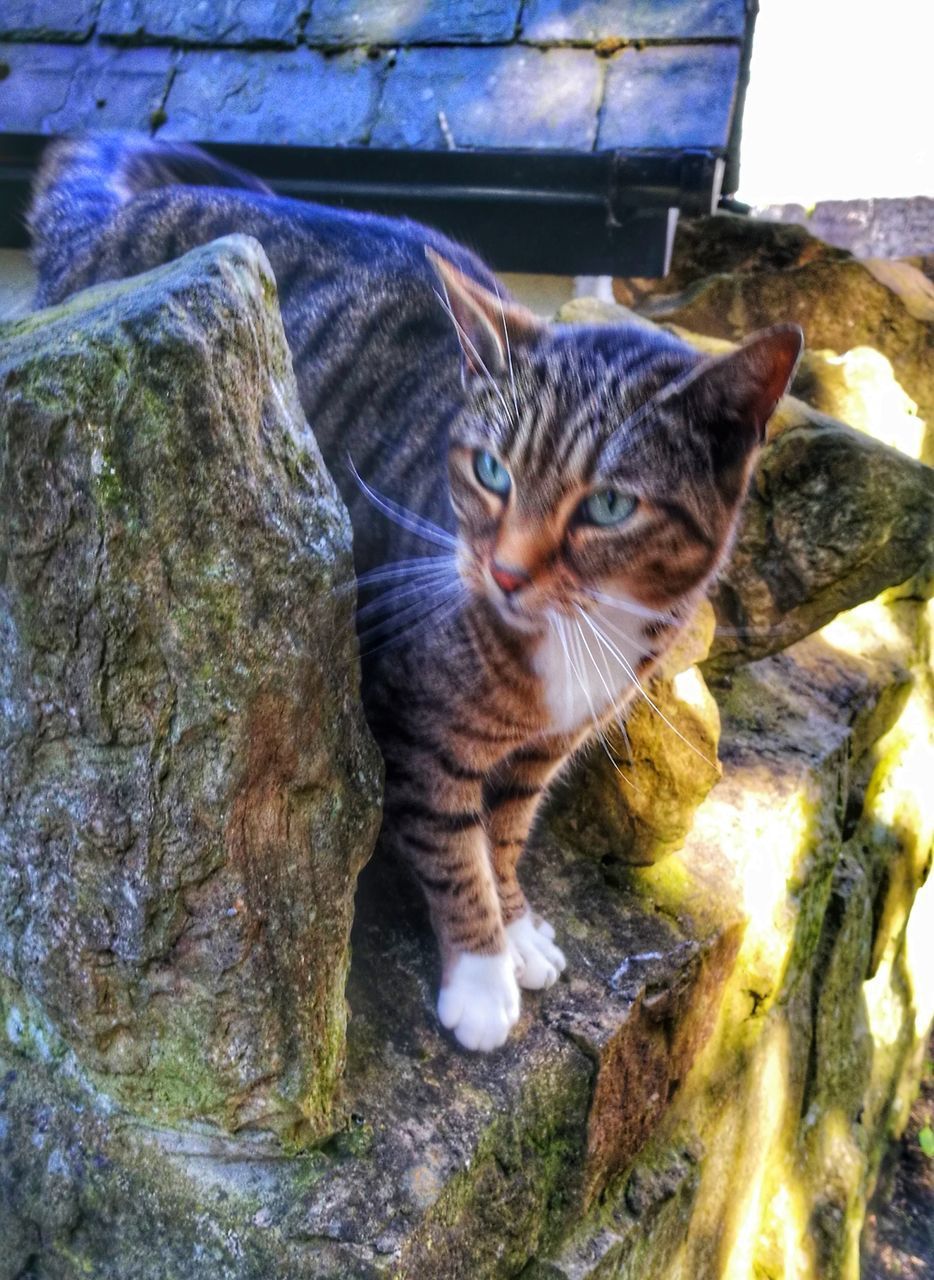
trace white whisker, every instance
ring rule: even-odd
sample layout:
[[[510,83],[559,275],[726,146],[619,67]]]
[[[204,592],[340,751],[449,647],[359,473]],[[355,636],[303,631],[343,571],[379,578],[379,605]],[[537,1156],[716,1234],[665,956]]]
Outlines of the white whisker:
[[[385,633],[390,629],[395,630],[412,619],[417,620],[426,613],[427,609],[446,599],[459,590],[459,584],[454,584],[440,592],[435,591],[430,594],[420,593],[418,598],[386,617],[376,620],[358,631],[358,636],[362,640],[378,633]]]
[[[386,581],[405,579],[422,575],[446,565],[455,566],[456,558],[451,555],[434,555],[383,564],[361,574],[356,579],[359,586],[366,587]]]
[[[511,392],[515,413],[515,423],[519,422],[519,411],[515,379],[507,321],[498,282],[494,281],[496,294],[500,309],[503,328],[503,332],[507,355]]]
[[[669,729],[695,754],[709,766],[716,769],[717,765],[702,752],[668,719],[648,694],[639,680],[637,674],[629,661],[614,643],[599,630],[584,610],[580,607],[579,612],[590,627],[599,642],[605,645],[610,653],[618,660],[638,691]]]
[[[626,778],[613,756],[604,734],[591,697],[588,685],[582,671],[571,659],[575,674],[590,710],[595,734],[599,741],[610,762],[621,778],[630,785],[634,785]],[[579,624],[575,623],[574,629],[570,631],[569,639],[572,645],[566,650],[570,658],[570,647],[574,647],[578,657],[582,656],[579,642],[584,639]],[[558,626],[563,629],[563,619],[557,617]]]
[[[377,652],[408,640],[432,626],[439,626],[459,610],[464,594],[463,588],[459,586],[433,599],[434,603],[427,613],[423,611],[421,617],[417,617],[413,625],[405,627],[373,645],[364,645],[363,641],[367,638],[385,633],[385,623],[370,628],[359,637],[361,644],[361,657],[368,657]]]
[[[570,678],[571,674],[569,653],[560,618],[549,610],[548,619],[556,634],[562,647],[565,666],[565,673],[566,677],[563,690],[564,698],[565,718],[569,720],[572,703],[570,692]]]
[[[612,691],[610,682],[612,678],[603,649],[598,646],[597,652],[602,661],[605,677],[598,664],[582,631],[580,631],[581,639],[589,657],[607,695],[609,704],[613,709],[614,721],[619,729],[629,756],[630,764],[633,763],[631,746],[618,703],[618,695]],[[578,631],[581,625],[577,623]]]
[[[600,626],[606,628],[616,636],[627,648],[636,650],[639,658],[654,656],[654,650],[646,647],[641,642],[642,638],[633,636],[625,627],[601,614],[600,619]],[[594,620],[587,614],[591,621]]]
[[[434,593],[440,588],[457,582],[456,574],[447,569],[435,570],[434,575],[421,578],[415,582],[404,582],[383,592],[357,609],[358,625],[360,620],[391,609],[405,600],[415,598],[424,598],[429,592]]]
[[[673,613],[654,610],[630,600],[626,600],[592,589],[585,589],[587,595],[594,600],[637,617],[644,618],[651,621],[676,623],[682,621]]]
[[[590,711],[591,720],[594,725],[594,734],[599,740],[607,758],[624,782],[629,782],[610,750],[591,696],[589,686],[583,673],[583,660],[579,640],[572,630],[564,631],[564,618],[557,613],[551,613],[565,654]]]
[[[435,290],[437,296],[448,316],[457,329],[464,343],[469,347],[473,357],[486,377],[492,389],[499,399],[507,416],[507,420],[511,421],[512,417],[505,399],[496,381],[480,355],[476,347],[465,331],[455,315],[446,296]]]
[[[348,462],[353,475],[361,490],[374,506],[395,523],[434,544],[454,550],[458,545],[455,537],[431,522],[372,489],[360,476],[352,459],[348,455]]]

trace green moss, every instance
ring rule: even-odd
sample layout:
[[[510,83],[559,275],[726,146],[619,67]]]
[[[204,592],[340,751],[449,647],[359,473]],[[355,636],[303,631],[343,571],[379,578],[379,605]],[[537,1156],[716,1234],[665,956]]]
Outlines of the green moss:
[[[540,1063],[516,1111],[497,1119],[485,1130],[469,1168],[449,1179],[406,1252],[400,1277],[454,1274],[460,1259],[470,1251],[472,1280],[488,1280],[514,1274],[535,1254],[551,1246],[582,1199],[583,1154],[586,1144],[586,1114],[590,1097],[590,1072],[575,1051],[550,1064]]]
[[[66,1056],[69,1049],[38,1001],[15,982],[0,974],[0,1037],[14,1051],[34,1060],[49,1064],[60,1063]]]
[[[259,274],[263,295],[264,301],[269,309],[278,311],[278,293],[276,283],[274,278],[268,271],[261,271]]]
[[[123,505],[124,495],[123,488],[115,468],[110,459],[104,456],[94,470],[96,479],[98,499],[104,508],[113,511],[120,509]]]
[[[138,1074],[114,1079],[115,1091],[125,1104],[150,1111],[162,1122],[172,1125],[196,1117],[212,1118],[221,1123],[227,1121],[228,1096],[215,1070],[205,1057],[204,1049],[210,1038],[207,1026],[203,1025],[191,1003],[178,1001],[170,1006],[166,1020],[153,1038],[146,1070]]]

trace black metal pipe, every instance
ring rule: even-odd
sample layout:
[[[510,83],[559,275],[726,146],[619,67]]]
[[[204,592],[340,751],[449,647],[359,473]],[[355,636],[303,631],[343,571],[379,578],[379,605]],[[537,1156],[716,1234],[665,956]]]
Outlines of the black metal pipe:
[[[500,269],[575,274],[659,275],[666,271],[671,209],[708,213],[718,200],[724,161],[715,151],[649,151],[578,153],[546,151],[405,151],[363,148],[320,148],[208,142],[205,149],[258,175],[282,195],[340,206],[419,218],[474,246]],[[33,134],[0,134],[0,245],[21,246],[26,243],[24,216],[30,183],[48,138]]]

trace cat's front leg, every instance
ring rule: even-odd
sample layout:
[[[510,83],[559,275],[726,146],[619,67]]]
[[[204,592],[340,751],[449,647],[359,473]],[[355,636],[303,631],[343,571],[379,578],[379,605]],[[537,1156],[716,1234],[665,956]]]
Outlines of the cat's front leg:
[[[564,954],[554,942],[554,929],[532,913],[517,879],[517,863],[525,846],[537,809],[548,785],[569,753],[565,743],[553,740],[521,748],[500,765],[483,790],[491,857],[509,947],[512,953],[520,986],[532,990],[551,987],[566,966]]]
[[[489,1051],[502,1045],[519,1017],[520,999],[512,957],[507,942],[484,830],[480,778],[457,776],[471,771],[434,753],[416,750],[409,734],[409,746],[400,753],[388,752],[384,820],[393,842],[411,866],[426,895],[442,958],[442,979],[437,1008],[440,1020],[467,1049]]]

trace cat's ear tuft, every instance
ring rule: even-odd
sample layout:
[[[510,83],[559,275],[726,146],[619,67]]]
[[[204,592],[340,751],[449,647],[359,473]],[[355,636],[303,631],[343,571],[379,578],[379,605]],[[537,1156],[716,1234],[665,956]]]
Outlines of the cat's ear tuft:
[[[503,291],[502,295],[484,287],[435,251],[426,247],[426,257],[436,273],[443,289],[443,297],[462,350],[465,374],[498,377],[507,369],[511,351],[536,339],[544,329],[544,323],[530,311],[513,300]]]
[[[789,324],[776,326],[753,335],[735,351],[717,361],[710,372],[713,387],[733,414],[747,425],[753,436],[753,443],[763,443],[768,421],[790,384],[804,345],[804,334],[798,325]]]

